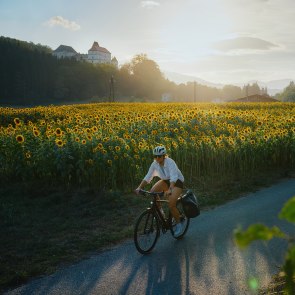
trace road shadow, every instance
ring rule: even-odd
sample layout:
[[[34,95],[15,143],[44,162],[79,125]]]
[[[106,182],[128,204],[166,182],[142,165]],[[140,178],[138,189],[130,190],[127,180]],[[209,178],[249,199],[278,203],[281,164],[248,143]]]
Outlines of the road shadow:
[[[202,212],[200,216],[192,220],[190,227],[185,237],[179,241],[175,240],[168,232],[161,236],[152,253],[148,255],[142,255],[136,251],[133,241],[129,241],[111,250],[102,253],[56,273],[54,275],[36,280],[6,294],[97,294],[102,295],[115,294],[155,294],[164,295],[168,294],[203,295],[212,294],[216,295],[257,294],[257,288],[264,286],[270,281],[270,275],[276,273],[283,260],[285,250],[287,246],[286,242],[279,239],[275,239],[268,243],[256,242],[243,251],[236,247],[233,241],[233,231],[239,226],[245,228],[251,224],[260,222],[268,226],[276,225],[290,234],[295,234],[294,226],[278,219],[277,216],[288,196],[284,191],[284,185],[282,185],[282,194],[277,193],[277,200],[273,203],[268,196],[272,194],[270,189],[264,190],[264,194],[257,194],[253,197],[242,198],[207,212]]]

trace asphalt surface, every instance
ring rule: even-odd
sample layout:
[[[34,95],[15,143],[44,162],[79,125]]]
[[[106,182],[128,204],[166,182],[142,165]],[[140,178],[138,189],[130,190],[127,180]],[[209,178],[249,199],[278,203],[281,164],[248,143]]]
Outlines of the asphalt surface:
[[[244,228],[253,223],[262,223],[268,226],[276,225],[289,234],[295,235],[294,226],[277,218],[278,213],[289,198],[295,195],[295,179],[286,179],[277,184],[228,203],[213,210],[201,213],[199,217],[192,219],[189,229],[184,239],[178,241],[172,238],[169,232],[161,236],[155,248],[151,254],[143,256],[136,251],[132,239],[114,248],[94,256],[70,267],[61,270],[50,276],[36,279],[21,287],[6,293],[7,294],[97,294],[101,295],[116,294],[188,294],[192,295],[201,294],[220,294],[224,295],[237,294],[256,294],[250,287],[250,282],[257,282],[259,287],[267,286],[271,280],[271,276],[278,272],[278,268],[282,263],[287,244],[280,239],[275,239],[266,244],[259,241],[254,243],[244,251],[237,248],[233,242],[233,231],[239,225]]]

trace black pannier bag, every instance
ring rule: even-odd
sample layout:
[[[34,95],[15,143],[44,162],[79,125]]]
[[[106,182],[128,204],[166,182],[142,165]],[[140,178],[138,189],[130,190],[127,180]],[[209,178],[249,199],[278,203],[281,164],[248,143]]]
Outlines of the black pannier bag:
[[[198,216],[199,214],[200,216],[200,209],[199,204],[196,197],[192,191],[190,190],[188,190],[181,198],[181,200],[183,208],[185,215],[189,218],[193,218]]]

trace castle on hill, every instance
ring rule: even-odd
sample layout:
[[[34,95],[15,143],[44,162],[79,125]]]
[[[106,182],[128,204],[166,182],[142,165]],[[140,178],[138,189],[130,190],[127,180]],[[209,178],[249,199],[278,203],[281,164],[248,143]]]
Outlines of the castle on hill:
[[[116,57],[111,58],[111,53],[105,48],[99,46],[98,42],[95,41],[92,46],[88,51],[88,54],[81,54],[76,52],[71,46],[61,45],[55,50],[54,50],[52,54],[58,58],[75,58],[76,60],[85,61],[89,62],[93,64],[112,64],[117,67],[118,67],[118,62],[116,58]]]

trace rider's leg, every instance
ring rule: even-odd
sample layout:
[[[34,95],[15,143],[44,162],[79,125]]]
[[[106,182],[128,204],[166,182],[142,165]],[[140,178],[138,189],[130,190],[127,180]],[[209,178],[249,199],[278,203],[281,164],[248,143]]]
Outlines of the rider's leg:
[[[180,215],[178,210],[176,206],[177,200],[179,196],[180,196],[182,192],[182,188],[176,187],[174,187],[172,193],[169,197],[169,208],[177,224],[178,223],[180,222]]]
[[[154,184],[150,191],[153,192],[160,192],[167,191],[169,187],[168,187],[167,183],[163,180],[160,180]],[[157,205],[160,210],[162,208],[161,203],[162,202],[157,202]],[[159,199],[159,197],[156,198]]]
[[[161,192],[166,191],[168,190],[168,186],[166,182],[164,180],[160,180],[154,184],[150,191],[153,192]]]

